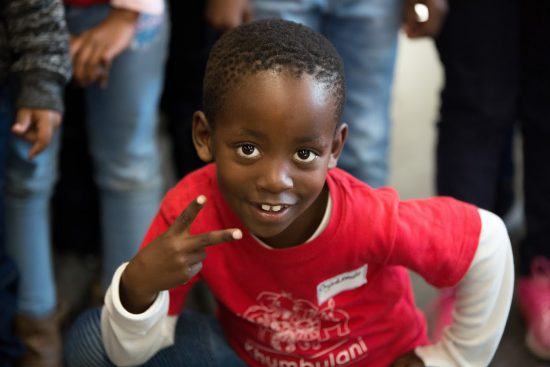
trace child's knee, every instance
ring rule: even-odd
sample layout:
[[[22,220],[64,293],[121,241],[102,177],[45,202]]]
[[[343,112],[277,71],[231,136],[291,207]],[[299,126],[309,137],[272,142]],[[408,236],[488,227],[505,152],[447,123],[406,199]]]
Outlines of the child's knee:
[[[70,367],[89,366],[112,366],[107,357],[104,349],[101,334],[101,308],[95,308],[84,312],[79,316],[73,324],[68,333],[65,341],[64,352],[65,364]]]

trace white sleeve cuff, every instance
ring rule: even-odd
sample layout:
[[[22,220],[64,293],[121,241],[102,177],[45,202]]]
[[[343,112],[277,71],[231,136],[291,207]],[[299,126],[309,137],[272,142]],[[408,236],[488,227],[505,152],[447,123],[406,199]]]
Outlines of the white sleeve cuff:
[[[504,224],[499,217],[487,211],[479,209],[482,225],[478,247],[471,265],[466,275],[457,287],[455,305],[452,324],[444,330],[442,339],[436,344],[419,347],[415,349],[416,354],[422,359],[427,367],[454,367],[458,366],[477,367],[488,366],[498,346],[505,327],[512,299],[514,276],[513,258],[510,241]]]
[[[159,15],[163,13],[164,9],[164,2],[161,0],[111,0],[111,5],[116,8],[120,8],[153,15]]]
[[[127,265],[127,262],[118,268],[113,277],[111,285],[106,293],[104,306],[101,315],[101,334],[106,353],[112,362],[119,366],[125,366],[140,365],[144,363],[161,349],[173,344],[177,317],[168,316],[169,298],[168,291],[160,292],[151,306],[144,313],[136,314],[128,312],[122,305],[119,295],[120,278]]]
[[[109,311],[111,317],[117,325],[133,333],[145,333],[164,316],[167,314],[169,302],[168,303],[169,296],[168,291],[163,291],[159,293],[151,306],[145,312],[138,314],[131,313],[124,308],[120,300],[119,285],[120,287],[120,279],[128,263],[124,263],[115,272],[111,285],[108,290],[105,297],[105,306]]]

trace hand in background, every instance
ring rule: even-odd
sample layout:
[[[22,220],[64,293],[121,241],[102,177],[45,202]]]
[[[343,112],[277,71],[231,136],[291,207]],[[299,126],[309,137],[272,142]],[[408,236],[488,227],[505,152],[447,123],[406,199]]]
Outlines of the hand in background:
[[[397,359],[391,366],[392,367],[425,367],[424,363],[423,362],[414,352],[413,350]]]
[[[109,13],[106,19],[96,26],[71,39],[71,55],[73,63],[74,79],[84,87],[94,82],[98,81],[103,88],[107,86],[110,67],[113,60],[115,58],[129,46],[133,38],[139,13],[129,10],[112,8]]]
[[[182,212],[169,229],[136,254],[127,266],[122,274],[120,284],[120,298],[125,309],[133,313],[142,313],[152,304],[160,291],[170,289],[185,283],[198,273],[202,267],[202,261],[206,258],[205,247],[223,242],[227,242],[242,238],[242,232],[238,229],[229,229],[214,231],[197,235],[191,235],[189,231],[190,227],[206,200],[203,196],[199,196]]]
[[[221,31],[225,31],[236,27],[243,23],[250,21],[252,18],[252,10],[249,0],[209,0],[206,8],[205,15],[208,22],[216,29]]]
[[[29,151],[29,158],[32,159],[46,148],[50,142],[54,132],[61,124],[61,113],[53,110],[22,108],[17,111],[16,120],[12,127],[12,132],[17,136],[24,139],[32,144],[32,146]]]
[[[441,29],[448,11],[448,7],[447,0],[405,0],[405,9],[403,29],[409,38],[430,37],[436,37],[439,33]],[[415,10],[416,3],[423,4],[427,7],[429,15],[428,19],[423,22],[418,20]]]

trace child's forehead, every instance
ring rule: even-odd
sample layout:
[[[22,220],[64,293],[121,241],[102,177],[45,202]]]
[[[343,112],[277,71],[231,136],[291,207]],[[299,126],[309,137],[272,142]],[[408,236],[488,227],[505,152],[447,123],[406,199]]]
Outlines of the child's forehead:
[[[277,133],[293,137],[318,135],[328,132],[332,134],[337,122],[335,110],[336,103],[329,87],[308,74],[296,75],[289,72],[264,71],[244,76],[241,81],[230,90],[217,120],[220,124],[230,128],[232,133],[247,131],[263,131],[267,134]]]
[[[230,88],[227,94],[225,104],[230,113],[237,111],[246,111],[250,113],[261,113],[276,109],[281,113],[289,113],[314,114],[321,111],[325,113],[336,108],[336,100],[329,85],[306,73],[297,74],[287,70],[269,70],[260,71],[244,75]]]

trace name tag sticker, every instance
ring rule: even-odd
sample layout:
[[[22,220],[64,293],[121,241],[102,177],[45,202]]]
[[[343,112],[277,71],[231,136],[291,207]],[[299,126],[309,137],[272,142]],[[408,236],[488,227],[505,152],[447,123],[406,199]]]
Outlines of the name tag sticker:
[[[317,285],[317,296],[318,304],[320,305],[337,294],[347,290],[355,289],[367,283],[367,278],[366,278],[368,266],[367,263],[359,268],[354,270],[337,275],[322,282]]]

